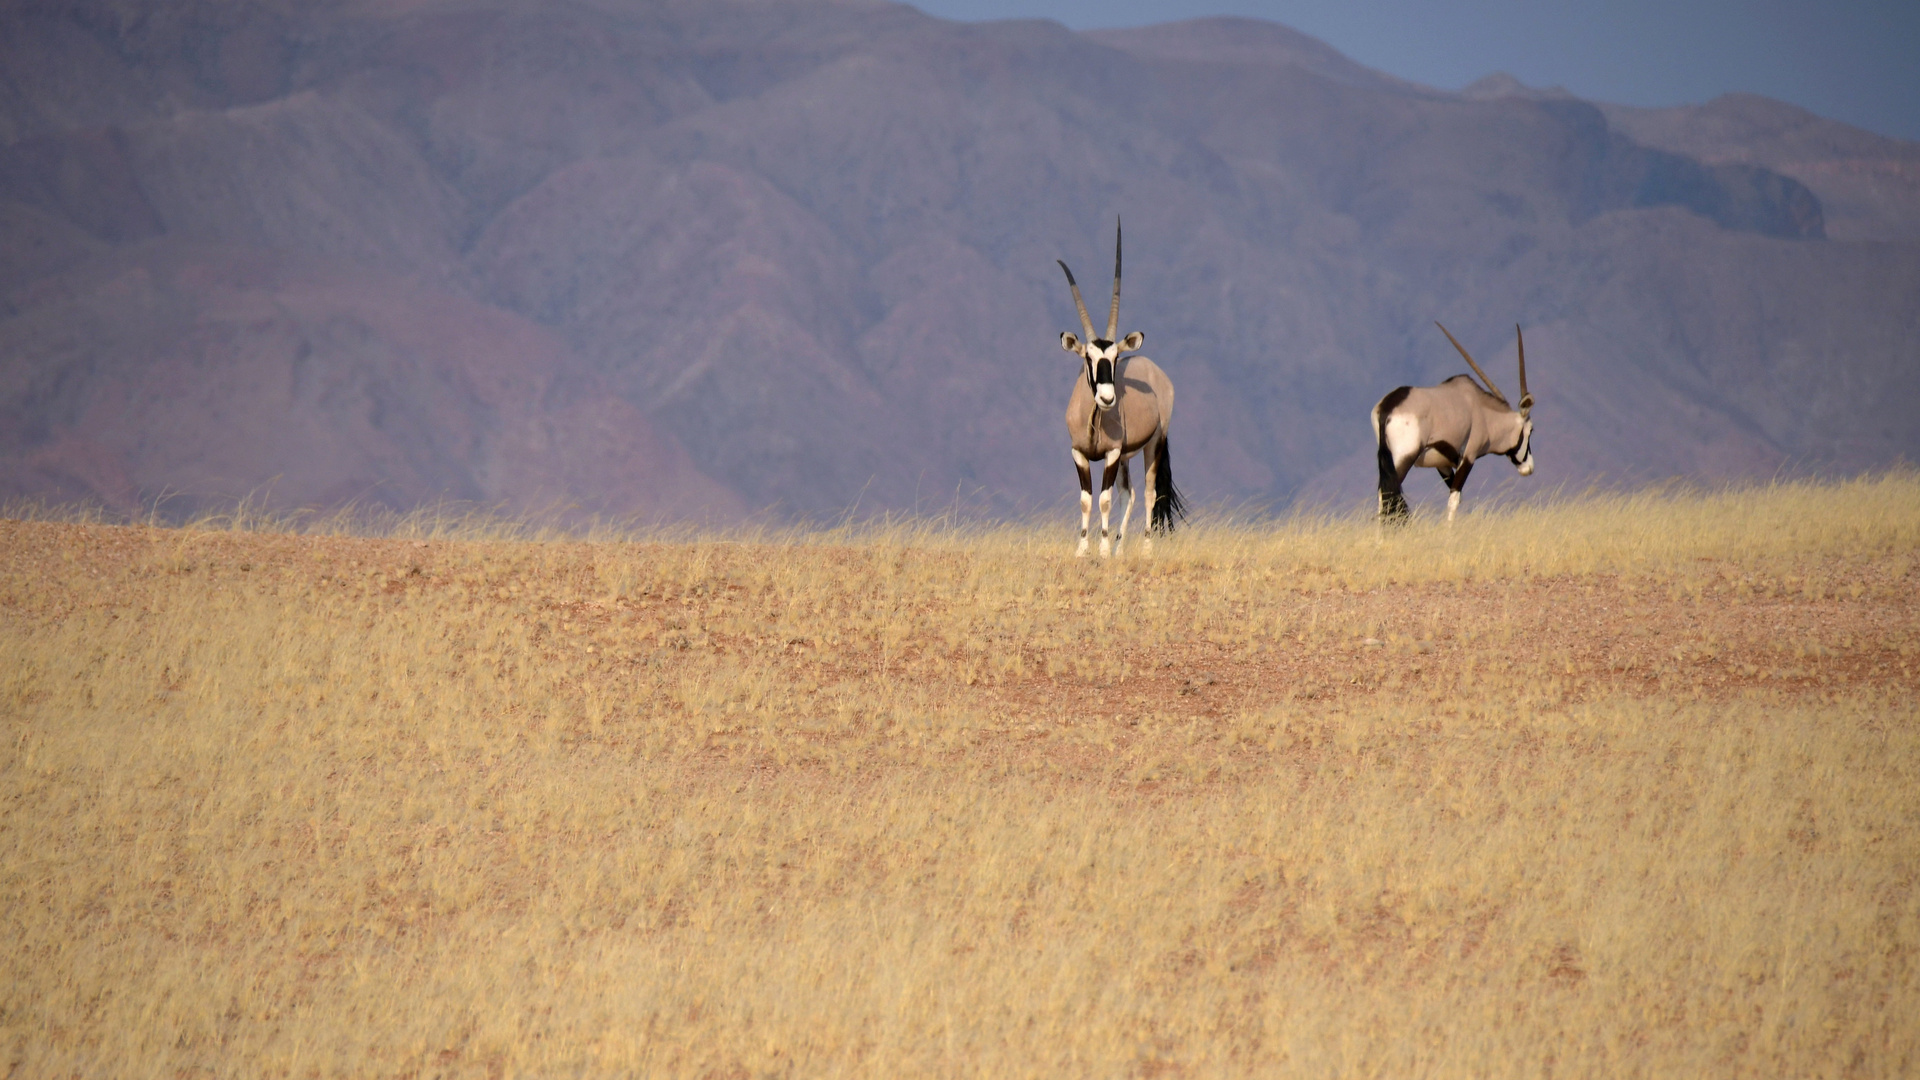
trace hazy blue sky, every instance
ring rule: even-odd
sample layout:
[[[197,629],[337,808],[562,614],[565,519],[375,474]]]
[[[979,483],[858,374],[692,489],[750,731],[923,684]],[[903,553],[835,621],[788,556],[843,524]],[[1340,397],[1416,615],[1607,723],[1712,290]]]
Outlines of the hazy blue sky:
[[[1730,91],[1753,91],[1885,134],[1920,140],[1920,0],[1586,0],[1457,0],[1445,4],[1417,0],[909,0],[926,12],[954,20],[1047,17],[1077,29],[1140,25],[1223,13],[1274,20],[1318,37],[1363,64],[1430,86],[1455,90],[1486,74],[1505,70],[1531,86],[1559,85],[1584,98],[1638,105],[1697,103]]]

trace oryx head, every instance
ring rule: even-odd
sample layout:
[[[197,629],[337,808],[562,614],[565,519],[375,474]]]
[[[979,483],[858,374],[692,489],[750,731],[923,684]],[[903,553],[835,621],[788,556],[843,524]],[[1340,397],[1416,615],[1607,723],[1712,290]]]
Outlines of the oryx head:
[[[1518,439],[1513,448],[1506,454],[1522,476],[1531,475],[1534,470],[1534,462],[1531,450],[1531,437],[1533,426],[1530,417],[1533,400],[1527,386],[1524,356],[1524,340],[1520,326],[1516,323],[1516,334],[1518,354],[1518,372],[1522,394],[1518,407],[1512,406],[1470,355],[1442,324],[1436,323],[1484,384],[1491,396],[1518,418]]]
[[[1531,475],[1534,469],[1534,461],[1531,451],[1531,437],[1533,426],[1530,417],[1533,400],[1527,386],[1524,357],[1524,340],[1519,324],[1516,324],[1519,381],[1522,394],[1517,410],[1521,420],[1521,436],[1518,445],[1509,455],[1521,475]]]
[[[1093,326],[1073,275],[1063,260],[1057,260],[1066,275],[1085,335],[1084,340],[1071,332],[1062,332],[1060,339],[1062,348],[1082,357],[1085,377],[1097,408],[1103,410],[1111,407],[1117,399],[1116,377],[1117,363],[1122,353],[1138,350],[1144,342],[1144,335],[1137,330],[1116,341],[1121,283],[1121,230],[1116,222],[1116,256],[1112,299],[1105,337],[1095,338]]]

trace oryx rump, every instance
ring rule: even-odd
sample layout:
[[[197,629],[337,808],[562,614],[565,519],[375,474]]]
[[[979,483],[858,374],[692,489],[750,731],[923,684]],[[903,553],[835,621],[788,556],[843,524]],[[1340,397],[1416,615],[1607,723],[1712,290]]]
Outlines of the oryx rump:
[[[1077,556],[1087,555],[1089,520],[1093,504],[1092,463],[1099,460],[1102,470],[1099,492],[1101,523],[1100,554],[1104,557],[1120,550],[1134,500],[1127,458],[1141,452],[1146,476],[1145,500],[1149,522],[1144,546],[1150,551],[1153,531],[1172,531],[1177,516],[1184,516],[1183,502],[1173,483],[1167,437],[1175,390],[1165,373],[1144,355],[1121,355],[1141,348],[1144,334],[1135,331],[1116,341],[1121,283],[1121,235],[1117,224],[1113,291],[1105,337],[1097,337],[1072,273],[1062,259],[1059,263],[1068,281],[1085,336],[1064,332],[1059,336],[1062,348],[1081,357],[1084,369],[1068,403],[1065,419],[1081,488],[1082,523]],[[1119,532],[1108,541],[1112,490],[1116,477],[1126,497]]]
[[[1416,466],[1436,468],[1449,488],[1448,521],[1452,522],[1466,480],[1476,460],[1489,454],[1507,455],[1522,476],[1533,473],[1530,410],[1534,402],[1527,388],[1523,339],[1516,324],[1521,399],[1517,408],[1512,406],[1449,331],[1436,323],[1486,385],[1484,390],[1467,374],[1457,375],[1434,387],[1400,387],[1388,394],[1372,410],[1372,428],[1376,437],[1379,473],[1379,512],[1382,518],[1403,519],[1410,513],[1401,486],[1409,470]]]

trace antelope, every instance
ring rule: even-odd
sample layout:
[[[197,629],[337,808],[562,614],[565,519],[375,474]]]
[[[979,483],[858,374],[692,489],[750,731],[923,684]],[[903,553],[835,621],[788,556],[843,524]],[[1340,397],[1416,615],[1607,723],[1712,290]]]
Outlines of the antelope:
[[[1121,284],[1121,230],[1117,221],[1113,291],[1105,337],[1097,337],[1074,277],[1063,260],[1056,260],[1066,276],[1085,336],[1061,332],[1061,348],[1082,358],[1084,377],[1077,382],[1064,415],[1080,486],[1081,526],[1077,558],[1088,555],[1088,526],[1094,500],[1090,465],[1097,459],[1102,463],[1099,502],[1101,521],[1100,554],[1104,559],[1120,551],[1134,504],[1128,458],[1141,452],[1146,482],[1144,497],[1148,518],[1143,550],[1151,553],[1153,531],[1172,532],[1177,517],[1185,517],[1184,502],[1173,482],[1167,436],[1174,400],[1174,388],[1165,373],[1146,356],[1132,354],[1142,346],[1145,336],[1137,330],[1116,341]],[[1108,541],[1112,492],[1116,476],[1126,499],[1119,531]]]
[[[1524,477],[1535,470],[1530,444],[1533,427],[1530,416],[1533,400],[1527,388],[1523,337],[1516,323],[1521,399],[1515,409],[1445,326],[1435,323],[1485,385],[1484,391],[1469,374],[1459,374],[1434,387],[1399,387],[1381,399],[1372,412],[1372,427],[1376,436],[1379,472],[1379,513],[1382,520],[1404,520],[1410,513],[1401,485],[1412,466],[1435,467],[1449,488],[1447,520],[1452,523],[1461,498],[1461,490],[1476,460],[1490,453],[1507,455]]]

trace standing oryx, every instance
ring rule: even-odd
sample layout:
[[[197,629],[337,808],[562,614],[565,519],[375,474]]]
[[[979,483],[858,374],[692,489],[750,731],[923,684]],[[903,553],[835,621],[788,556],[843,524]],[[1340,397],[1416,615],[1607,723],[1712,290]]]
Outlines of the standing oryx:
[[[1516,410],[1445,327],[1435,322],[1486,385],[1484,392],[1467,373],[1455,376],[1435,387],[1399,387],[1384,397],[1372,410],[1372,426],[1377,439],[1379,476],[1379,512],[1382,518],[1404,519],[1410,512],[1400,484],[1413,466],[1435,467],[1449,487],[1448,522],[1453,520],[1462,488],[1476,460],[1490,453],[1506,454],[1523,476],[1533,473],[1534,463],[1530,447],[1532,397],[1528,391],[1524,358],[1524,341],[1516,324],[1521,398]]]
[[[1139,349],[1145,337],[1137,330],[1116,341],[1121,283],[1121,233],[1117,222],[1115,273],[1106,336],[1098,339],[1070,268],[1061,260],[1086,338],[1066,332],[1059,335],[1062,348],[1083,358],[1084,375],[1071,395],[1065,417],[1081,489],[1082,528],[1077,555],[1084,557],[1088,550],[1087,532],[1093,499],[1090,463],[1098,458],[1103,466],[1099,498],[1101,521],[1100,554],[1105,557],[1120,549],[1132,509],[1133,495],[1127,458],[1142,451],[1146,481],[1145,500],[1149,521],[1145,544],[1149,552],[1153,530],[1172,531],[1176,516],[1184,516],[1183,502],[1173,483],[1167,437],[1174,400],[1174,388],[1164,372],[1145,356],[1119,354]],[[1120,527],[1110,546],[1109,529],[1112,489],[1117,474],[1126,502]]]

